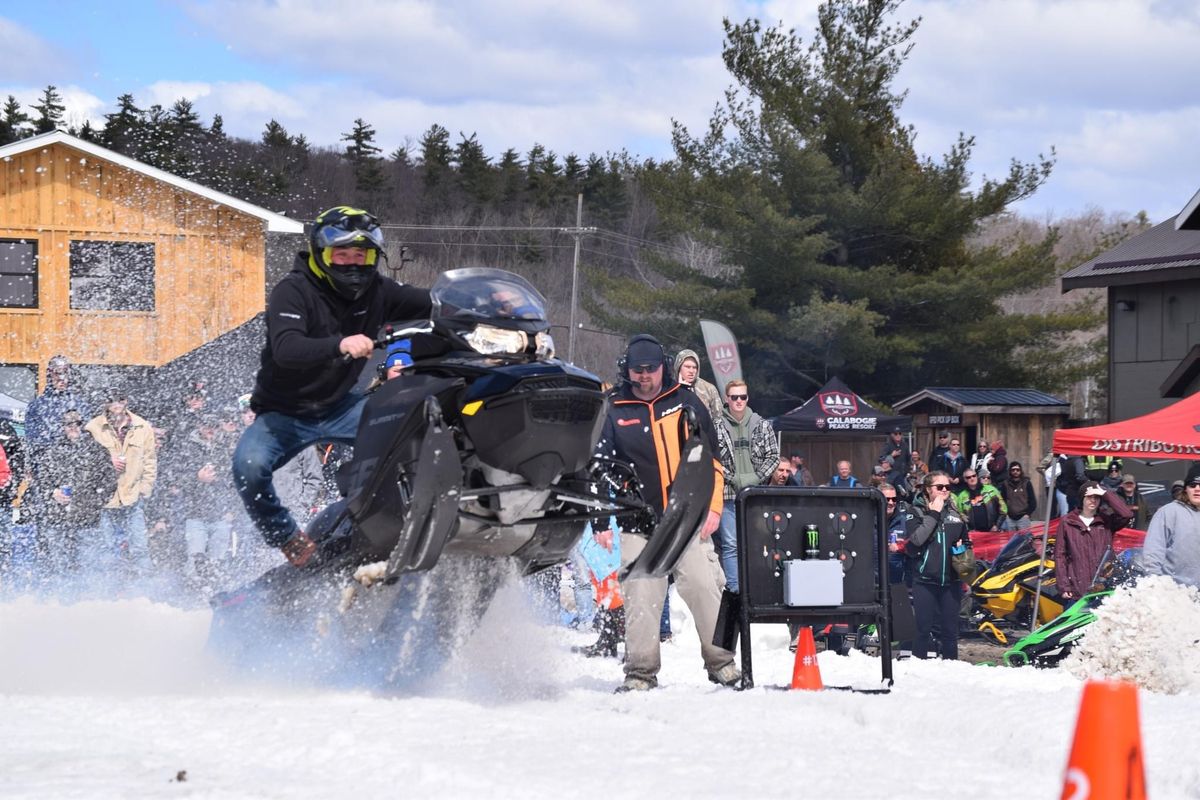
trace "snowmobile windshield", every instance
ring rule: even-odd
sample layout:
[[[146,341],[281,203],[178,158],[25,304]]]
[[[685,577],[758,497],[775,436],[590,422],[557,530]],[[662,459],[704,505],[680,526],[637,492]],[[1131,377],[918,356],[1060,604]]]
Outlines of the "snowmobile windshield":
[[[998,553],[991,567],[993,574],[1005,571],[1028,561],[1030,557],[1036,557],[1037,553],[1033,545],[1033,538],[1031,534],[1022,532],[1013,536]]]
[[[546,301],[543,296],[522,277],[503,270],[491,268],[467,268],[445,271],[430,290],[433,303],[433,318],[547,321]]]

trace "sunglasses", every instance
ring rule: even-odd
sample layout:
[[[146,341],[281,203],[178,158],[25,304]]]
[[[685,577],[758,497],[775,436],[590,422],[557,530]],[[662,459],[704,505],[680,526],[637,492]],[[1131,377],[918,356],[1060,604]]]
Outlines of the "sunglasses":
[[[1194,481],[1189,483],[1185,484],[1185,487],[1189,489],[1195,489],[1200,488],[1200,481]]]
[[[656,371],[659,367],[659,365],[655,365],[653,366],[635,366],[630,368],[630,371],[634,374],[639,374],[641,375],[650,374]]]
[[[748,398],[748,394],[731,394],[727,396],[731,402],[738,401],[746,401]]]
[[[953,446],[960,446],[960,442],[958,441],[952,441],[949,443]]]
[[[935,490],[948,491],[951,485],[947,484],[932,484],[930,488]]]
[[[971,474],[964,474],[962,477],[965,479],[977,478],[977,475],[973,473]]]
[[[893,505],[897,503],[897,499],[893,497],[884,498],[887,505]]]

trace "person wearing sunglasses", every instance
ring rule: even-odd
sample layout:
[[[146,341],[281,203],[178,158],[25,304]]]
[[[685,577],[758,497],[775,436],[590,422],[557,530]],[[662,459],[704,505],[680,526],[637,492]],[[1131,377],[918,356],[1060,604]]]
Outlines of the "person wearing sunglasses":
[[[905,552],[910,557],[913,581],[911,589],[917,630],[912,653],[918,658],[927,658],[934,647],[934,634],[936,630],[937,652],[943,659],[957,659],[958,622],[963,585],[950,562],[952,549],[969,542],[967,524],[956,508],[951,496],[952,485],[949,477],[944,471],[932,471],[923,479],[921,495],[913,506],[912,518],[907,521],[907,541]]]
[[[955,503],[959,511],[967,521],[970,530],[981,531],[997,531],[1000,520],[1005,516],[1007,509],[1000,492],[997,488],[982,481],[979,473],[969,467],[963,474],[964,486],[953,494]]]
[[[736,493],[743,488],[768,484],[781,457],[778,442],[771,424],[750,408],[748,386],[743,380],[733,380],[725,385],[726,408],[718,422],[728,435],[720,454],[726,477],[720,527],[713,538],[726,578],[726,589],[733,594],[739,593],[736,525]]]
[[[1145,540],[1142,559],[1145,572],[1150,575],[1167,575],[1186,585],[1200,588],[1200,464],[1193,462],[1186,475],[1182,495],[1157,510],[1151,519]]]
[[[273,472],[302,449],[319,441],[353,442],[366,395],[352,391],[374,347],[374,338],[384,322],[429,319],[432,304],[428,290],[405,285],[379,273],[379,262],[385,258],[383,232],[375,217],[361,209],[338,205],[317,216],[309,235],[309,251],[297,254],[292,271],[271,290],[266,313],[267,334],[250,406],[257,416],[241,436],[233,458],[234,483],[252,521],[267,545],[280,548],[289,562],[300,568],[308,563],[318,548],[279,499],[272,483]]]
[[[1008,468],[1008,473],[999,483],[998,489],[1006,507],[1006,512],[1001,521],[1001,530],[1012,531],[1024,530],[1031,527],[1033,515],[1037,512],[1037,494],[1034,490],[1032,482],[1024,473],[1022,463],[1014,460]]]

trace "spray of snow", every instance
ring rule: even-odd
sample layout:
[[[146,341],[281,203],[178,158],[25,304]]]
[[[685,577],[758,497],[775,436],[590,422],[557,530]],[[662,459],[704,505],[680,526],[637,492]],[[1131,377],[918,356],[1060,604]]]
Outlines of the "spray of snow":
[[[98,694],[137,695],[202,691],[211,685],[221,671],[204,652],[211,616],[207,610],[186,611],[144,599],[82,602],[70,605],[24,597],[0,605],[0,682],[6,692],[38,694]]]
[[[1200,593],[1165,576],[1151,576],[1142,579],[1135,585],[1119,589],[1096,610],[1097,620],[1089,626],[1079,644],[1063,663],[1063,667],[1079,678],[1103,677],[1129,680],[1150,691],[1172,694],[1200,692],[1200,659],[1197,654],[1200,643]]]

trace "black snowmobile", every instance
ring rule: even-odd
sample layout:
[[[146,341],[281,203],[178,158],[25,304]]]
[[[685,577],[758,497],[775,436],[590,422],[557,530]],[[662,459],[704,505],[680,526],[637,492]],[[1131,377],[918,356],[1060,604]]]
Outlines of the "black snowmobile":
[[[431,290],[435,308],[431,320],[385,326],[375,343],[380,349],[407,339],[415,363],[370,393],[359,425],[354,456],[339,476],[344,497],[313,520],[308,533],[320,545],[314,567],[277,567],[248,586],[215,597],[210,648],[239,664],[308,678],[375,686],[401,685],[433,670],[472,630],[505,579],[562,563],[589,521],[620,517],[623,529],[649,531],[648,546],[626,573],[665,576],[675,565],[703,518],[713,486],[710,452],[694,421],[682,435],[686,450],[661,519],[643,499],[633,467],[595,454],[608,403],[597,376],[554,358],[543,297],[523,278],[501,270],[474,268],[445,272]]]

